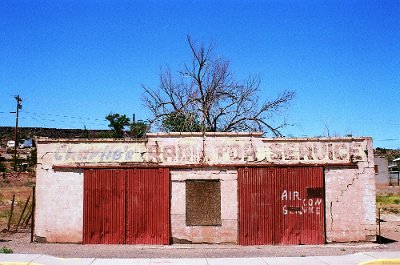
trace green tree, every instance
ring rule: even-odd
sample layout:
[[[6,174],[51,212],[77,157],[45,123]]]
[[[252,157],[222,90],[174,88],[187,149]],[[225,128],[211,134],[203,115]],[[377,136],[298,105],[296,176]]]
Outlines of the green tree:
[[[250,76],[247,80],[241,81],[236,79],[230,69],[228,61],[214,54],[212,45],[197,44],[187,35],[187,40],[192,56],[191,60],[175,75],[170,69],[161,71],[159,89],[154,89],[143,86],[144,92],[144,103],[152,113],[149,124],[156,124],[161,130],[168,131],[174,130],[183,131],[196,129],[186,124],[198,120],[201,131],[221,131],[225,132],[238,131],[254,131],[271,132],[276,136],[281,136],[280,129],[287,125],[285,119],[279,117],[296,94],[292,91],[283,91],[275,97],[270,97],[267,90],[263,89],[263,98],[260,94],[261,80],[260,76]],[[261,102],[261,98],[267,99]]]
[[[131,136],[134,138],[141,138],[145,137],[145,135],[150,129],[150,128],[147,123],[144,122],[139,120],[140,121],[134,122],[132,122],[131,127]]]
[[[130,119],[124,114],[125,115],[121,115],[117,113],[110,113],[110,114],[106,116],[106,118],[109,122],[111,124],[107,125],[112,129],[113,137],[116,138],[120,138],[124,137],[125,131],[125,127],[129,126],[130,124]]]
[[[166,132],[198,132],[202,131],[198,116],[194,113],[185,113],[174,111],[163,117],[162,124],[162,126]]]

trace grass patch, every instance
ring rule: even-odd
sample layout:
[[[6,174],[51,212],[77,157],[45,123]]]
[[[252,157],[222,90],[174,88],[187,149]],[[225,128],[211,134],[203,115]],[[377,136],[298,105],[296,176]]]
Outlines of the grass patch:
[[[5,247],[1,247],[3,248],[0,248],[0,253],[9,254],[13,253],[13,250],[9,248]]]
[[[377,206],[378,208],[382,208],[383,211],[386,212],[397,214],[400,213],[400,195],[388,194],[386,195],[378,195],[376,198]]]
[[[378,195],[376,199],[376,202],[381,205],[383,206],[388,205],[399,205],[400,203],[400,195]]]

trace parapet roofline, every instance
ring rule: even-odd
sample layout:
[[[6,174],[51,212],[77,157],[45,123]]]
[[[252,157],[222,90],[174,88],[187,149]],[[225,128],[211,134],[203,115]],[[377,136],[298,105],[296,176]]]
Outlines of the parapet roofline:
[[[288,138],[284,137],[272,138],[262,138],[262,141],[268,142],[266,141],[285,142],[304,142],[311,141],[332,142],[343,142],[362,141],[366,140],[373,141],[372,137],[366,136],[360,136],[358,137],[312,137],[306,138],[302,137],[296,138]]]
[[[139,139],[129,138],[62,138],[58,138],[36,137],[36,143],[54,143],[58,142],[75,143],[135,143],[146,142],[150,139],[159,138],[174,138],[193,137],[197,138],[204,137],[229,137],[233,138],[246,137],[256,138],[261,140],[264,142],[305,142],[310,141],[333,142],[344,142],[361,141],[368,140],[372,141],[372,137],[321,137],[297,138],[275,137],[263,137],[263,132],[255,132],[247,133],[241,132],[237,133],[233,132],[208,132],[204,133],[198,132],[172,132],[168,133],[150,133],[146,134],[146,138]]]
[[[209,137],[256,137],[260,138],[264,135],[263,134],[262,132],[159,132],[155,133],[147,133],[146,136],[150,138],[165,137],[204,137],[202,136]]]

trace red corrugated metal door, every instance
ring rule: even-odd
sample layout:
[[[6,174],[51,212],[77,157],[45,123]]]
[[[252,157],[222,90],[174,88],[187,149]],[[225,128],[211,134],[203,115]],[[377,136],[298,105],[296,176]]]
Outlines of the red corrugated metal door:
[[[83,244],[123,244],[125,241],[125,223],[124,219],[125,203],[125,187],[124,189],[125,179],[124,175],[121,171],[115,170],[85,170],[84,175],[84,216],[83,214],[84,223]]]
[[[88,244],[169,244],[170,233],[169,222],[169,197],[170,190],[168,169],[134,169],[130,170],[85,170],[84,175],[84,220],[83,243]]]
[[[169,169],[135,169],[129,171],[127,177],[127,207],[126,244],[169,244],[170,238],[169,215],[169,200],[170,196],[169,185]]]
[[[298,168],[291,168],[281,169],[284,173],[285,177],[278,177],[276,189],[278,195],[275,206],[275,215],[278,217],[277,222],[275,241],[276,244],[322,244],[325,242],[324,231],[324,199],[323,170],[321,167],[303,167]]]
[[[243,245],[278,244],[322,244],[325,242],[324,221],[324,194],[323,171],[322,167],[294,167],[292,168],[242,168],[238,170],[239,202],[239,243]]]
[[[238,171],[239,175],[238,179],[239,191],[239,244],[244,245],[273,244],[273,222],[274,224],[273,214],[274,194],[272,194],[274,182],[273,170],[267,168],[262,170],[255,168],[239,168]],[[266,177],[267,174],[270,177]]]

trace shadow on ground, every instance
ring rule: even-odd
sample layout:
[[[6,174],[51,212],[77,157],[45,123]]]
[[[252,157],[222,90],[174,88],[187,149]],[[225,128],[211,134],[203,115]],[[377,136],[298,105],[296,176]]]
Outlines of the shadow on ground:
[[[376,239],[376,242],[374,243],[384,244],[388,244],[397,242],[397,240],[390,239],[383,236],[379,236],[379,234]]]

